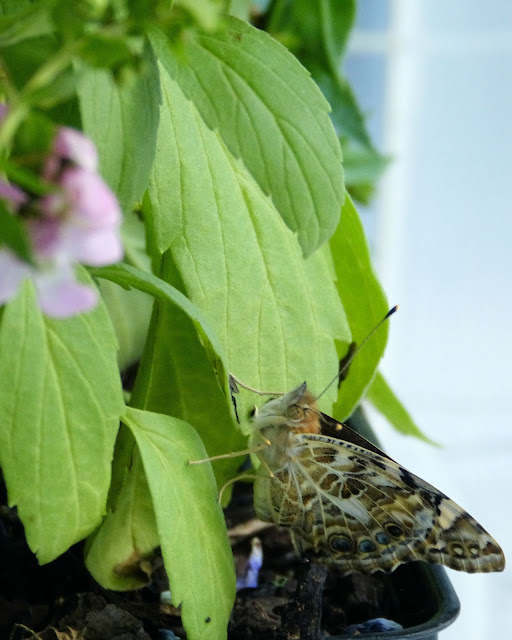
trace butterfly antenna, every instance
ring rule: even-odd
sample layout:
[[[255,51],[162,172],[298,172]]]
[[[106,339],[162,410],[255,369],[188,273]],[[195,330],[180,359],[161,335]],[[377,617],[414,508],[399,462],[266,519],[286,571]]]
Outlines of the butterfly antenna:
[[[316,398],[317,400],[326,393],[327,390],[338,380],[339,380],[348,369],[351,363],[367,342],[380,327],[386,322],[388,318],[396,312],[399,307],[396,305],[387,312],[387,313],[368,334],[361,343],[348,357],[336,375]]]

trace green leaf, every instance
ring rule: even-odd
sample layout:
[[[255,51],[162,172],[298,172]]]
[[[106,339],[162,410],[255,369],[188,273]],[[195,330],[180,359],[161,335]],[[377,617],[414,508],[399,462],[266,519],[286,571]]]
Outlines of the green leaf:
[[[0,240],[14,252],[22,260],[26,262],[32,262],[31,249],[26,228],[20,217],[11,213],[7,208],[4,201],[0,199]]]
[[[119,370],[123,371],[140,359],[145,342],[150,319],[153,302],[152,298],[146,294],[138,291],[128,291],[111,282],[101,281],[99,285],[100,290],[114,328],[119,346],[118,357]]]
[[[389,163],[390,159],[373,149],[357,148],[349,144],[343,144],[347,185],[353,185],[361,183],[374,182],[377,180]]]
[[[346,187],[348,192],[352,198],[364,204],[368,204],[375,190],[376,183],[386,168],[390,161],[389,157],[384,156],[374,149],[366,147],[357,147],[349,142],[342,140],[342,146],[344,157],[344,162],[346,183]]]
[[[21,294],[8,304],[4,310],[0,334],[0,411],[2,418],[0,429],[0,461],[7,487],[10,505],[17,505],[29,545],[42,563],[49,562],[92,531],[99,523],[104,514],[111,473],[111,463],[120,414],[124,406],[116,360],[116,341],[106,312],[101,302],[93,312],[58,321],[43,317],[35,304],[32,288],[26,285]]]
[[[125,36],[117,35],[112,36],[104,33],[94,33],[87,36],[80,50],[80,57],[90,65],[101,68],[109,68],[117,66],[124,62],[131,62],[133,58],[133,52]]]
[[[6,47],[28,39],[51,33],[53,29],[53,25],[48,7],[42,3],[36,4],[21,8],[23,4],[17,0],[17,4],[11,5],[5,13],[9,15],[0,16],[0,48]],[[15,7],[22,10],[12,11]]]
[[[372,144],[366,127],[365,118],[361,111],[355,96],[348,82],[337,73],[326,72],[314,62],[306,59],[304,63],[311,72],[313,77],[331,106],[332,110],[331,117],[337,134],[341,137],[346,137],[356,142],[366,149],[373,149]]]
[[[436,446],[439,444],[432,440],[422,432],[391,388],[381,373],[377,372],[368,390],[367,397],[368,401],[383,415],[396,430],[405,435],[412,436]]]
[[[151,581],[144,569],[144,564],[150,562],[160,542],[152,500],[139,452],[135,451],[129,465],[125,466],[119,455],[114,460],[114,471],[120,474],[122,478],[120,487],[117,487],[116,495],[110,498],[107,514],[100,526],[88,539],[85,552],[86,566],[96,581],[104,588],[121,591],[141,588]],[[124,426],[119,437],[126,444],[126,439],[133,440],[130,431],[122,436]]]
[[[234,426],[227,372],[227,360],[225,351],[203,313],[178,290],[155,276],[124,264],[92,270],[93,275],[110,280],[124,287],[132,286],[155,297],[160,303],[154,315],[131,400],[137,407],[144,408],[189,420],[201,435],[208,449],[208,456],[241,449],[246,446],[238,427]],[[219,488],[231,477],[240,464],[240,460],[232,459],[216,463],[215,467]]]
[[[263,32],[235,18],[228,18],[225,29],[216,34],[195,35],[187,30],[177,43],[171,43],[156,29],[151,34],[151,42],[164,67],[196,108],[197,114],[211,129],[216,130],[232,155],[241,159],[251,176],[271,198],[277,210],[290,228],[298,233],[299,241],[305,255],[309,255],[330,237],[336,226],[344,194],[340,147],[328,115],[329,106],[307,72],[287,50]]]
[[[163,102],[154,171],[148,192],[151,205],[148,221],[156,246],[169,246],[176,273],[174,282],[207,317],[227,355],[229,370],[245,383],[257,388],[286,390],[306,379],[313,390],[323,387],[336,370],[336,357],[333,338],[350,339],[344,313],[333,283],[334,274],[328,253],[322,249],[304,261],[296,236],[284,224],[270,201],[262,192],[241,163],[236,161],[226,148],[220,135],[210,130],[198,116],[195,105],[184,97],[177,84],[163,70],[162,77]],[[167,179],[163,186],[160,178],[167,172]],[[329,406],[329,396],[323,400]]]
[[[312,3],[308,0],[293,0],[282,12],[282,6],[276,5],[269,18],[269,31],[279,36],[279,32],[285,32],[290,39],[289,33],[293,33],[293,39],[298,42],[298,57],[302,59],[306,57],[325,69],[334,72],[339,68],[339,64],[345,50],[350,32],[354,23],[356,10],[356,0],[322,0]]]
[[[143,69],[129,86],[120,86],[115,83],[111,74],[105,70],[90,69],[84,72],[79,85],[78,92],[84,132],[92,138],[98,149],[101,173],[116,194],[124,211],[130,211],[135,203],[141,199],[147,184],[154,156],[160,95],[158,73],[155,60],[150,52],[146,52]]]
[[[220,386],[216,371],[220,367],[208,357],[208,352],[189,315],[174,304],[157,303],[132,395],[131,405],[183,419],[193,425],[205,444],[209,457],[246,448],[246,441],[234,421],[231,399],[227,388]],[[235,474],[241,463],[239,458],[229,458],[213,464],[219,490]],[[164,257],[164,277],[174,270],[171,257],[167,252]],[[226,491],[225,500],[229,500],[230,493]]]
[[[99,287],[108,310],[116,335],[119,346],[118,357],[119,367],[121,371],[140,359],[146,338],[153,305],[153,298],[146,293],[136,290],[128,290],[112,282],[105,280],[100,280]],[[134,213],[129,213],[123,218],[122,233],[123,246],[125,251],[125,260],[135,267],[150,272],[150,260],[145,250],[145,227]]]
[[[292,49],[304,66],[308,69],[332,108],[331,118],[339,136],[347,136],[369,149],[372,145],[366,129],[365,121],[354,95],[348,83],[340,75],[341,61],[355,17],[356,5],[355,0],[322,0],[312,3],[308,0],[295,0],[286,6],[285,11],[277,4],[269,19],[269,31],[278,38],[292,43]]]
[[[340,225],[331,239],[330,245],[338,281],[338,290],[346,312],[353,340],[358,345],[386,314],[389,309],[385,295],[373,268],[362,224],[351,200],[348,196],[343,207]],[[375,374],[379,361],[383,354],[387,340],[388,326],[387,321],[371,338],[350,364],[347,379],[341,384],[339,398],[334,410],[336,417],[340,420],[346,419],[361,400]],[[347,345],[340,345],[340,358],[346,355]]]
[[[171,303],[177,305],[191,319],[203,342],[212,363],[216,365],[219,378],[224,381],[226,391],[228,387],[227,370],[222,366],[226,361],[223,348],[202,311],[197,307],[178,290],[152,274],[126,264],[121,263],[114,266],[98,268],[90,268],[89,271],[92,275],[112,281],[126,288],[132,287],[145,292],[166,303]]]
[[[2,63],[7,68],[8,76],[1,79],[2,84],[9,82],[17,89],[21,91],[38,70],[49,60],[53,59],[58,53],[58,44],[55,38],[50,35],[41,35],[30,39],[17,41],[1,49]]]
[[[131,430],[137,442],[144,465],[153,502],[164,562],[168,576],[174,605],[180,607],[183,623],[189,640],[219,640],[226,637],[228,621],[235,595],[235,581],[233,559],[227,535],[223,513],[217,498],[216,486],[210,464],[189,466],[188,461],[205,458],[206,453],[201,441],[194,429],[182,420],[154,413],[128,408],[123,420]]]
[[[46,195],[55,191],[55,186],[44,181],[33,173],[33,172],[22,167],[8,159],[0,157],[0,169],[5,173],[9,180],[24,190],[29,192],[33,195],[40,196]]]
[[[219,24],[219,20],[223,9],[223,3],[218,0],[179,0],[174,4],[182,7],[189,12],[192,17],[197,21],[198,25],[207,31],[211,31],[217,28]]]

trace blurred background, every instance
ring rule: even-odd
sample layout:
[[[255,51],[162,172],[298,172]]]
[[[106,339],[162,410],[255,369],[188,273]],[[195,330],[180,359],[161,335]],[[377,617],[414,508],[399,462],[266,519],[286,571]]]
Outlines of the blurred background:
[[[398,434],[375,416],[376,429],[388,453],[412,471],[432,483],[464,507],[498,540],[512,566],[512,381],[511,377],[512,347],[512,203],[512,1],[450,0],[434,3],[426,0],[380,0],[359,2],[356,24],[343,68],[368,119],[369,132],[377,148],[393,158],[369,207],[358,205],[369,236],[376,266],[391,304],[400,303],[400,309],[391,322],[390,340],[381,370],[425,433],[442,445],[441,450]],[[441,633],[442,640],[467,640],[502,637],[509,625],[509,608],[512,603],[512,571],[507,568],[503,574],[469,575],[447,570],[461,600],[462,612],[456,624]]]

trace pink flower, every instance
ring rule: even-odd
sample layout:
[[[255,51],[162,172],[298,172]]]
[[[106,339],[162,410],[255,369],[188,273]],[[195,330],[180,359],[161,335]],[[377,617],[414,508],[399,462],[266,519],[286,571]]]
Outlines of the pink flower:
[[[112,192],[98,175],[78,167],[72,167],[63,172],[60,182],[62,192],[44,197],[41,202],[41,209],[46,216],[32,222],[34,243],[42,255],[53,255],[57,260],[67,262],[71,260],[95,266],[101,266],[119,261],[123,254],[119,231],[121,213],[118,202]]]
[[[92,140],[79,131],[68,127],[60,127],[55,138],[53,148],[56,155],[63,159],[71,161],[76,165],[92,172],[96,172],[98,168],[98,158],[96,148]]]
[[[90,310],[97,304],[98,294],[95,289],[76,281],[71,265],[67,265],[60,268],[39,269],[21,261],[10,249],[0,249],[0,304],[4,304],[14,297],[22,283],[25,279],[30,278],[34,283],[38,305],[45,314],[51,317],[63,318],[68,317]]]
[[[98,170],[98,159],[96,147],[93,142],[89,138],[79,131],[68,127],[60,127],[57,131],[53,144],[53,152],[48,157],[45,163],[43,171],[43,177],[48,180],[58,181],[60,171],[64,165],[63,161],[72,162],[75,166],[80,167],[94,173]]]
[[[43,177],[59,186],[59,191],[30,202],[29,215],[25,219],[28,235],[31,241],[34,264],[25,263],[8,248],[0,248],[0,304],[5,303],[16,294],[23,280],[30,278],[35,286],[38,303],[43,312],[50,316],[65,317],[86,311],[94,307],[98,298],[97,290],[76,281],[73,268],[74,263],[82,263],[94,266],[101,266],[117,262],[123,257],[123,250],[120,237],[121,211],[115,196],[96,171],[97,167],[97,152],[91,140],[78,131],[64,127],[58,130],[51,155],[46,160],[43,171]],[[0,180],[0,198],[6,200],[11,210],[16,211],[29,201],[28,196],[15,186]]]

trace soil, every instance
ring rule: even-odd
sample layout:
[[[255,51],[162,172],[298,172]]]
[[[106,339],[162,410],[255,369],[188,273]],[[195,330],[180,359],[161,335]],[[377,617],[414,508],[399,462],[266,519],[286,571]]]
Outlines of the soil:
[[[239,589],[229,627],[229,640],[319,640],[324,637],[342,636],[348,625],[383,616],[409,627],[428,618],[431,613],[407,602],[413,595],[409,586],[411,565],[400,567],[391,577],[385,574],[340,576],[312,563],[298,559],[294,553],[287,533],[255,521],[250,485],[237,485],[232,503],[226,511],[226,520],[231,533],[235,563],[239,574],[244,575],[252,540],[256,534],[262,543],[264,560],[259,576],[259,587]],[[5,506],[5,496],[0,494],[0,639],[23,640],[30,638],[49,640],[167,640],[186,637],[177,609],[160,603],[160,595],[168,586],[163,568],[156,570],[150,587],[127,593],[107,591],[96,584],[83,566],[82,545],[77,545],[53,562],[40,567],[26,544],[22,526],[14,510]],[[402,619],[404,600],[408,619]]]

